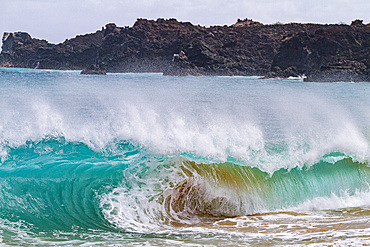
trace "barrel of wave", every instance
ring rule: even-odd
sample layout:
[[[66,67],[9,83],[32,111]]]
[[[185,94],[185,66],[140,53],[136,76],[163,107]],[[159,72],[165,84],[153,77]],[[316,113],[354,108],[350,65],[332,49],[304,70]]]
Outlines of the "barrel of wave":
[[[253,167],[236,165],[232,163],[210,164],[198,164],[187,160],[183,160],[179,170],[183,179],[175,183],[172,188],[165,190],[159,200],[163,205],[168,215],[174,219],[185,220],[196,218],[218,218],[240,216],[295,208],[299,205],[317,198],[330,197],[334,195],[338,197],[356,194],[358,191],[369,192],[370,168],[365,164],[355,162],[349,157],[333,164],[322,161],[310,167],[296,168],[290,170],[282,169],[270,174]],[[311,209],[320,208],[320,205],[312,205]],[[334,207],[349,206],[338,204]]]

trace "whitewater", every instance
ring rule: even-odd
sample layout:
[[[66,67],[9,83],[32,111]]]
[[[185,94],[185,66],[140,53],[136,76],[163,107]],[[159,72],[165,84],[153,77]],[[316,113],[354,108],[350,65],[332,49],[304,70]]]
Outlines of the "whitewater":
[[[284,79],[260,79],[256,77],[173,77],[160,74],[109,74],[105,76],[80,75],[78,71],[63,71],[5,68],[0,68],[0,234],[1,246],[259,246],[299,246],[370,245],[370,84],[345,82],[325,83],[307,83],[298,78]]]

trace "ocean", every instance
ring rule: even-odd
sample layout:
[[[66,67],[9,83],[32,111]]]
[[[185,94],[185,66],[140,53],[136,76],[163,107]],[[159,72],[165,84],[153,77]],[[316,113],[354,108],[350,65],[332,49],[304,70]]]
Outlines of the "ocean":
[[[105,76],[81,75],[75,71],[64,71],[0,68],[0,234],[1,246],[294,246],[370,245],[370,84],[345,82],[327,83],[309,83],[297,78],[261,80],[257,77],[172,77],[159,74],[109,74]]]

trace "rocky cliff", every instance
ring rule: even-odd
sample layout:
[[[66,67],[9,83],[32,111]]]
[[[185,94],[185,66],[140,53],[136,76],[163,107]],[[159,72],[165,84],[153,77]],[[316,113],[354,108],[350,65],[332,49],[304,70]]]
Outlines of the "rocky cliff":
[[[2,50],[0,57],[0,66],[7,66],[33,68],[68,69],[84,70],[88,67],[103,68],[108,72],[162,72],[169,75],[258,75],[270,77],[284,77],[306,75],[308,80],[321,81],[341,80],[362,81],[370,81],[370,25],[365,25],[358,19],[350,25],[289,24],[264,25],[247,19],[238,21],[233,26],[215,26],[207,27],[197,26],[187,22],[180,22],[174,19],[161,19],[155,20],[138,19],[132,27],[118,27],[114,24],[107,24],[103,29],[91,34],[76,37],[59,44],[51,44],[46,41],[32,38],[26,33],[4,33]]]
[[[103,34],[101,30],[93,34],[83,35],[56,45],[49,43],[46,41],[33,38],[27,33],[22,32],[10,33],[4,33],[3,40],[2,51],[0,55],[0,65],[8,67],[41,68],[50,69],[65,69],[80,70],[95,62],[97,56],[98,50],[101,45],[103,38]]]

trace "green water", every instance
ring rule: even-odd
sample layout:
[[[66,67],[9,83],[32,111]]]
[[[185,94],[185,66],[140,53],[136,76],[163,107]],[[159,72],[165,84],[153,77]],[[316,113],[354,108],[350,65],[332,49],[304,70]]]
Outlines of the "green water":
[[[106,76],[82,76],[75,72],[0,68],[0,231],[0,239],[4,245],[96,246],[145,245],[153,246],[252,245],[328,245],[334,243],[345,245],[369,244],[370,194],[369,185],[370,87],[368,83],[304,83],[299,80],[262,80],[252,77],[166,77],[159,74],[110,74]]]

